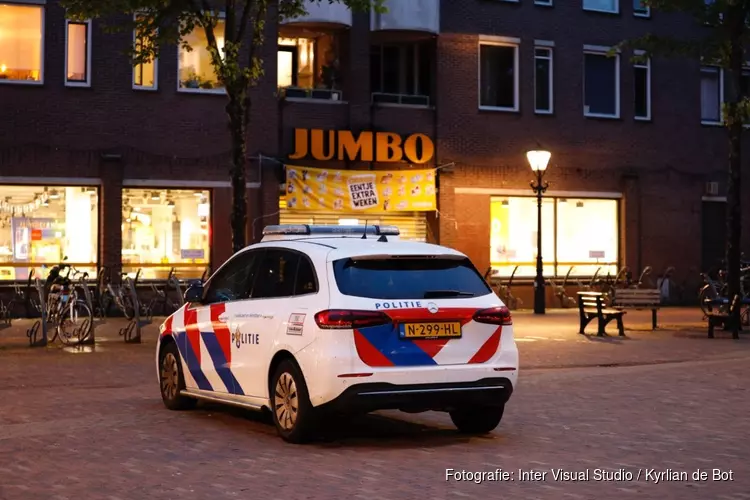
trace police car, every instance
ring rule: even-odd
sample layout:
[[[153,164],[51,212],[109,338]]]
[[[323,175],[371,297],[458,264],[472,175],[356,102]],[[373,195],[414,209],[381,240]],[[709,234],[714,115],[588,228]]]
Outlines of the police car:
[[[155,361],[165,407],[174,410],[189,409],[202,400],[270,412],[281,438],[298,444],[310,438],[322,416],[396,409],[407,412],[446,411],[460,432],[488,433],[499,424],[517,379],[518,353],[513,336],[511,314],[465,255],[443,246],[400,240],[398,228],[391,226],[338,226],[284,225],[265,227],[263,240],[236,253],[203,284],[195,283],[185,292],[186,304],[162,323]]]

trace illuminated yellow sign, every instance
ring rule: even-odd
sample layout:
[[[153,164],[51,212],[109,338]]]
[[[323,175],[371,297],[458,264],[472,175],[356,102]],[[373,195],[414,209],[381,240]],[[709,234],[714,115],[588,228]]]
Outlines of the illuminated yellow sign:
[[[433,141],[424,134],[418,133],[403,137],[395,133],[363,131],[356,135],[352,132],[344,130],[302,129],[295,129],[295,152],[288,158],[295,160],[310,158],[321,161],[329,161],[333,160],[389,163],[406,161],[415,164],[426,164],[434,157],[435,149]]]

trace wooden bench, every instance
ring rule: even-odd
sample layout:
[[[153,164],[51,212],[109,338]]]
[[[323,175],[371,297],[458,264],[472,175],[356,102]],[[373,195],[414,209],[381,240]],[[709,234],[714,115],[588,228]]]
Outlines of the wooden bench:
[[[659,289],[634,289],[624,288],[614,290],[614,296],[613,307],[620,309],[635,309],[637,310],[650,309],[652,313],[652,329],[657,329],[657,311],[661,305],[661,293]]]
[[[722,312],[720,309],[713,310],[707,314],[708,324],[708,338],[714,338],[714,331],[716,326],[724,325],[726,330],[726,325],[729,321],[734,313],[736,308],[740,306],[741,302],[739,295],[735,295],[728,309]],[[741,324],[737,326],[741,328]]]
[[[598,327],[597,336],[604,336],[606,324],[616,319],[619,336],[624,336],[624,327],[622,318],[626,312],[618,309],[610,308],[605,306],[605,294],[598,292],[577,292],[580,321],[579,333],[584,335],[586,326],[595,318],[598,320]]]

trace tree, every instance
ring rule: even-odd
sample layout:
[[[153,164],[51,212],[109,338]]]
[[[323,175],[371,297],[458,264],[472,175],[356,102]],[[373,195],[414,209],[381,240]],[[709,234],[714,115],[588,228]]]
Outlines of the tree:
[[[217,79],[226,89],[227,100],[225,107],[231,139],[231,158],[230,173],[232,189],[232,203],[231,226],[233,251],[238,251],[246,245],[247,206],[246,195],[246,141],[252,106],[249,89],[263,76],[263,62],[260,53],[265,41],[264,33],[270,12],[278,12],[279,19],[297,18],[306,14],[305,4],[326,2],[330,4],[341,3],[356,11],[384,11],[383,0],[60,0],[61,5],[67,9],[67,17],[73,20],[102,19],[109,32],[136,30],[138,42],[127,50],[134,64],[149,62],[158,56],[160,48],[166,44],[177,44],[187,50],[191,50],[184,37],[196,29],[203,29],[208,43],[207,47]],[[225,26],[223,35],[224,45],[220,48],[217,42],[217,22],[222,14]]]
[[[698,23],[688,38],[681,38],[651,34],[636,39],[623,41],[617,46],[643,50],[643,55],[637,55],[633,59],[642,59],[653,55],[669,57],[686,57],[699,60],[703,64],[721,68],[725,75],[724,82],[728,84],[722,111],[723,123],[727,130],[729,142],[727,193],[727,218],[726,263],[728,298],[741,294],[740,277],[741,259],[741,202],[742,138],[744,126],[750,118],[750,107],[747,92],[742,83],[742,74],[746,59],[745,48],[749,41],[748,21],[750,13],[750,0],[642,0],[645,5],[659,12],[691,15]],[[733,338],[738,339],[740,312],[738,307],[731,322]]]

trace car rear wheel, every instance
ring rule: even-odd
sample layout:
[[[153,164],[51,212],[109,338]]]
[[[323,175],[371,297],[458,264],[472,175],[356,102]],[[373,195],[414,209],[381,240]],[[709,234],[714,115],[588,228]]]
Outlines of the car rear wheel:
[[[504,411],[504,406],[492,407],[455,410],[449,413],[452,421],[460,432],[468,434],[485,434],[490,432],[498,426],[502,419]]]
[[[287,442],[298,444],[308,441],[314,424],[314,409],[310,401],[308,392],[304,378],[298,366],[291,360],[283,360],[276,369],[269,385],[272,418],[280,436]]]
[[[160,376],[160,389],[163,401],[166,407],[171,410],[188,410],[194,408],[197,402],[194,398],[186,397],[180,393],[186,388],[185,381],[177,347],[175,343],[171,342],[162,347],[160,354],[159,372]]]

